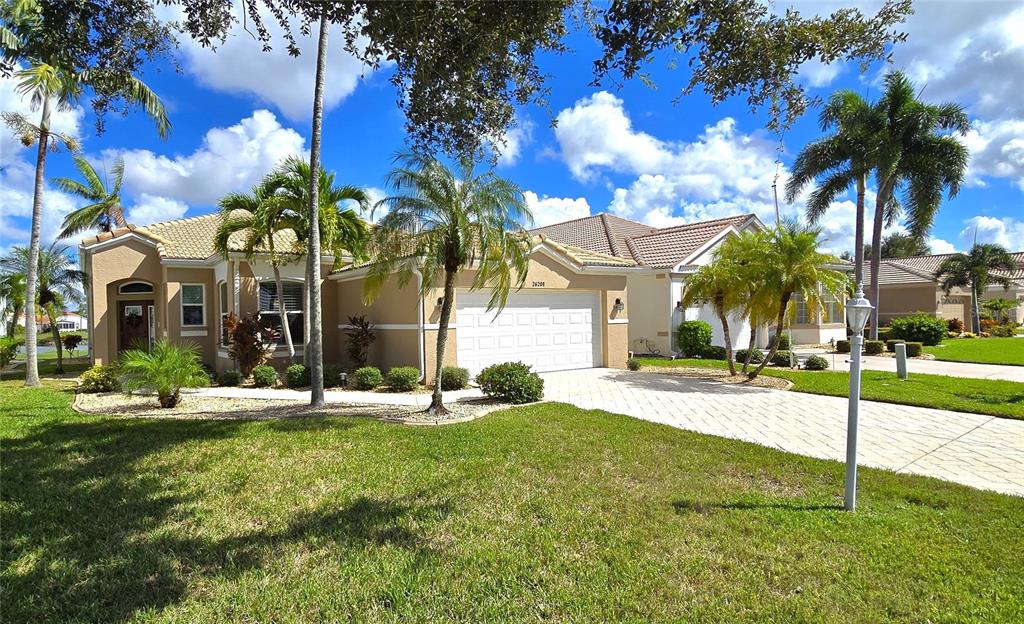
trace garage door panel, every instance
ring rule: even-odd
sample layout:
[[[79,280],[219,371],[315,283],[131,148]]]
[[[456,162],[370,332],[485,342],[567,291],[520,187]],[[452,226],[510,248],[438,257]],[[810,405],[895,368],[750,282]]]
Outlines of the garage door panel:
[[[594,319],[599,318],[597,293],[576,291],[515,293],[510,294],[506,308],[498,316],[486,310],[487,296],[482,294],[460,291],[457,301],[458,335],[457,345],[459,365],[468,368],[473,376],[488,365],[511,361],[522,361],[540,372],[577,368],[594,367],[599,361],[598,346],[600,342],[595,339]]]

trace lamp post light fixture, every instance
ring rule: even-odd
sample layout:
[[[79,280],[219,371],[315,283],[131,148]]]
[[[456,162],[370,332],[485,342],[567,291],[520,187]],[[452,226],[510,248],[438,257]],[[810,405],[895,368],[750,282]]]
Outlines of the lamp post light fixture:
[[[848,407],[848,420],[844,508],[848,511],[855,511],[856,502],[857,460],[857,444],[861,375],[860,370],[863,339],[863,332],[873,307],[864,296],[861,283],[858,283],[854,297],[846,301],[845,310],[847,323],[852,331],[850,373]]]

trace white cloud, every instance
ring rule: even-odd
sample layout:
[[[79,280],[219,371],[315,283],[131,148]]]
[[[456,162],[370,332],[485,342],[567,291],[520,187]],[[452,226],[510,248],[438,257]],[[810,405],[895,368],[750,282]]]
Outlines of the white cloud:
[[[302,54],[297,58],[289,55],[279,26],[273,16],[263,15],[263,21],[271,34],[272,52],[263,52],[261,44],[238,23],[230,31],[225,42],[213,50],[201,46],[190,38],[183,38],[180,45],[186,71],[196,77],[201,84],[221,92],[252,95],[276,107],[290,120],[303,121],[311,119],[316,60],[317,31],[315,23],[310,36],[303,36],[299,31],[297,21],[292,20],[292,30]],[[362,77],[372,72],[356,59],[341,50],[343,35],[339,27],[334,27],[329,34],[329,62],[327,68],[323,108],[328,111],[336,107],[356,89]],[[169,14],[180,17],[180,9],[171,9]],[[235,15],[241,14],[242,8],[235,3]]]
[[[1024,119],[1012,119],[992,122],[976,122],[963,141],[972,154],[967,176],[968,184],[984,185],[983,176],[1010,178],[1022,190],[1024,190]]]
[[[178,219],[184,216],[188,209],[188,205],[180,201],[164,197],[150,195],[146,193],[141,193],[135,204],[128,210],[126,218],[129,223],[143,225]]]
[[[207,131],[201,146],[191,154],[171,157],[144,150],[107,151],[108,156],[123,155],[125,162],[125,188],[133,194],[145,195],[188,204],[214,205],[228,192],[246,191],[287,156],[305,154],[304,138],[293,129],[282,127],[273,113],[266,110],[256,110],[251,116],[228,128],[214,128]]]
[[[495,146],[500,152],[498,159],[498,164],[509,166],[515,164],[522,154],[524,148],[532,141],[534,126],[533,122],[526,119],[520,119],[516,121],[516,126],[507,131],[503,136],[504,144]]]
[[[944,254],[955,253],[957,250],[955,245],[945,240],[933,237],[930,237],[927,242],[932,254]]]
[[[961,230],[959,237],[962,247],[968,250],[977,239],[977,243],[994,243],[1002,246],[1010,251],[1019,251],[1024,250],[1024,221],[1020,221],[1011,217],[1000,218],[978,215],[965,221],[965,227]]]
[[[798,74],[798,79],[810,86],[815,88],[827,86],[833,82],[836,77],[843,71],[844,67],[841,62],[836,62],[828,64],[823,63],[817,59],[813,59],[801,65]]]
[[[575,198],[539,196],[534,191],[525,191],[524,196],[528,207],[532,213],[535,227],[540,227],[569,220],[590,216],[590,207],[586,199],[582,197]]]

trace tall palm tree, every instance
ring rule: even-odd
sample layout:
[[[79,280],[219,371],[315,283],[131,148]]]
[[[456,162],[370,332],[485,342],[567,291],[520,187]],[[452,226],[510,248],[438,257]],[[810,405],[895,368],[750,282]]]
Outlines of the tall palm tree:
[[[427,412],[433,416],[448,413],[443,404],[440,380],[457,274],[473,266],[476,270],[471,289],[490,288],[489,309],[502,309],[512,288],[520,288],[526,280],[529,254],[528,236],[523,227],[533,222],[520,187],[492,172],[477,174],[471,160],[463,158],[454,171],[430,155],[404,151],[395,158],[396,167],[388,174],[387,180],[394,193],[380,202],[390,210],[375,227],[370,251],[372,264],[364,286],[364,298],[368,304],[374,300],[385,283],[395,275],[402,287],[418,272],[422,276],[420,297],[426,297],[439,283],[444,285],[436,349],[436,366],[432,400]]]
[[[930,229],[941,202],[943,190],[952,198],[958,193],[969,159],[969,151],[956,137],[946,133],[966,134],[970,127],[969,118],[960,105],[953,103],[934,105],[920,101],[913,84],[903,72],[892,72],[885,77],[885,92],[875,107],[882,126],[877,134],[878,146],[873,159],[877,189],[872,237],[871,279],[868,297],[874,305],[871,315],[871,337],[877,340],[880,285],[878,273],[882,256],[882,233],[884,225],[894,223],[902,210],[895,197],[902,191],[906,222],[910,235],[922,239]]]
[[[74,155],[73,162],[85,182],[65,177],[60,177],[53,180],[58,189],[85,199],[91,203],[68,214],[65,218],[58,238],[69,238],[86,229],[96,229],[103,232],[127,225],[121,205],[121,189],[124,172],[124,160],[119,155],[110,171],[110,184],[109,188],[90,162],[81,155]]]
[[[283,254],[277,250],[275,239],[280,232],[297,229],[299,219],[288,211],[286,205],[276,194],[281,182],[273,175],[268,175],[261,183],[252,188],[251,194],[231,193],[220,200],[221,222],[215,235],[215,247],[226,259],[230,251],[230,240],[238,233],[242,238],[242,248],[247,259],[252,260],[261,252],[268,253],[274,274],[281,330],[288,351],[289,365],[294,360],[295,350],[288,320],[280,267],[290,259],[287,250]]]
[[[767,253],[758,260],[757,266],[751,269],[758,277],[762,288],[766,289],[763,295],[774,299],[775,333],[769,348],[769,354],[749,376],[755,378],[777,352],[780,338],[784,329],[787,310],[795,295],[801,296],[809,309],[822,310],[822,292],[828,292],[838,299],[845,293],[848,281],[843,273],[827,268],[839,261],[834,256],[819,251],[821,229],[813,226],[805,227],[793,221],[786,221],[769,231],[770,244],[766,248]]]
[[[10,319],[7,325],[6,331],[8,339],[14,337],[17,325],[18,319],[25,310],[25,274],[10,274],[2,273],[0,277],[0,301],[3,305],[0,314],[4,319]]]
[[[57,373],[63,373],[63,350],[58,323],[60,313],[67,304],[80,304],[82,300],[82,288],[85,283],[86,274],[76,268],[68,255],[70,248],[55,242],[45,249],[39,250],[36,273],[38,277],[38,297],[31,305],[26,297],[25,313],[27,326],[29,317],[34,320],[36,307],[44,311],[47,315],[57,352]],[[30,267],[31,250],[22,246],[16,246],[11,249],[10,253],[0,259],[0,272],[6,275],[26,275]]]
[[[728,315],[742,306],[743,294],[741,287],[740,267],[729,256],[716,253],[714,259],[709,264],[702,266],[686,280],[682,303],[684,309],[699,301],[706,301],[710,302],[723,329],[723,337],[728,367],[731,375],[736,374],[732,343],[728,319]]]
[[[750,332],[746,356],[743,363],[742,372],[747,373],[756,344],[758,330],[769,323],[775,317],[776,301],[769,289],[764,288],[759,272],[761,259],[771,253],[769,232],[745,230],[737,236],[728,237],[716,251],[716,256],[727,260],[735,266],[739,280],[736,289],[741,297],[741,311],[750,323]]]
[[[38,277],[36,273],[40,251],[40,236],[46,155],[52,143],[62,142],[72,151],[77,151],[77,142],[51,130],[51,107],[71,108],[81,99],[83,92],[95,80],[110,81],[111,76],[91,70],[76,71],[31,58],[32,65],[14,73],[19,82],[16,90],[21,96],[29,98],[33,110],[40,110],[39,124],[34,124],[23,115],[14,113],[4,113],[3,119],[22,139],[26,146],[34,141],[38,143],[30,236],[28,272],[26,278],[26,297],[30,302],[36,298]],[[155,121],[159,135],[164,138],[170,126],[162,102],[143,82],[132,76],[119,77],[122,82],[121,94],[125,99],[142,107]],[[36,346],[36,325],[34,315],[26,314],[26,386],[39,386]]]
[[[816,223],[826,214],[835,199],[854,184],[856,190],[855,229],[855,281],[859,284],[863,280],[866,179],[873,167],[878,126],[877,111],[855,91],[842,90],[833,94],[820,114],[819,123],[822,131],[834,131],[831,135],[809,143],[799,153],[793,167],[792,175],[786,185],[786,200],[792,202],[806,186],[817,179],[821,179],[819,186],[812,192],[808,200],[806,214],[809,222]]]
[[[979,298],[991,283],[1002,285],[1007,290],[1012,284],[1012,279],[1007,275],[1019,269],[1012,256],[1004,247],[996,244],[975,244],[967,254],[959,253],[954,254],[944,260],[937,269],[937,276],[944,291],[948,294],[954,288],[970,288],[972,300],[972,328],[975,333],[980,333],[980,321]]]
[[[369,196],[360,188],[349,185],[335,185],[335,174],[320,167],[316,177],[316,200],[319,205],[319,217],[315,223],[319,244],[319,253],[328,253],[337,261],[344,257],[351,257],[358,260],[363,258],[368,237],[368,226],[358,213],[370,210]],[[308,163],[297,157],[291,157],[282,162],[272,174],[276,179],[277,195],[295,219],[294,229],[299,247],[293,250],[300,254],[308,254],[308,246],[304,244],[313,236],[313,228],[308,216],[312,171]],[[305,277],[307,286],[305,293],[304,336],[308,347],[311,337],[311,321],[308,312],[312,307],[312,265],[307,258]],[[309,348],[305,348],[305,362],[313,369],[313,360]],[[354,204],[359,208],[358,212],[349,207]]]

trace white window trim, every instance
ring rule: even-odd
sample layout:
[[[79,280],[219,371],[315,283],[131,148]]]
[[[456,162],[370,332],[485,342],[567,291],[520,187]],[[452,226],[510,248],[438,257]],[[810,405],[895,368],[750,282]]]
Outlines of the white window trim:
[[[205,328],[207,325],[206,300],[205,289],[205,283],[180,283],[180,295],[181,299],[179,307],[181,326],[183,328]],[[186,324],[184,318],[184,309],[187,305],[191,307],[202,306],[203,323],[199,324]],[[186,286],[199,286],[202,290],[202,304],[184,304],[184,291]]]
[[[217,332],[218,346],[222,347],[226,347],[225,341],[224,322],[227,316],[231,312],[227,309],[226,302],[228,291],[228,282],[225,280],[221,280],[216,283],[217,300],[218,312],[219,310]],[[222,291],[225,296],[221,297]]]

